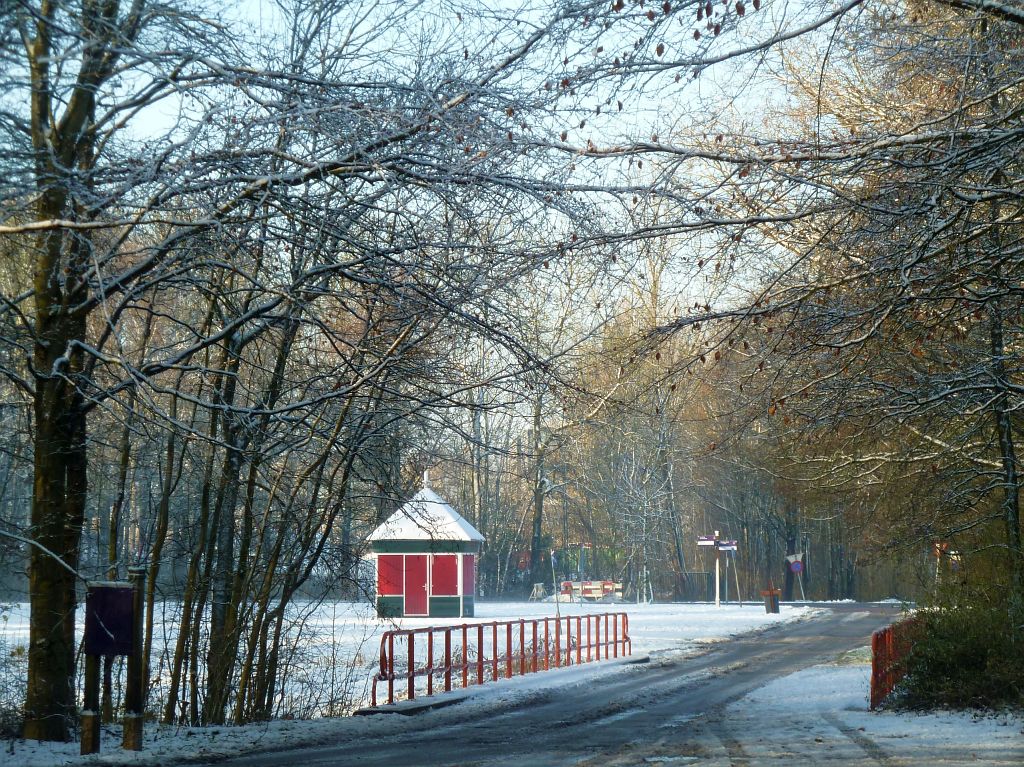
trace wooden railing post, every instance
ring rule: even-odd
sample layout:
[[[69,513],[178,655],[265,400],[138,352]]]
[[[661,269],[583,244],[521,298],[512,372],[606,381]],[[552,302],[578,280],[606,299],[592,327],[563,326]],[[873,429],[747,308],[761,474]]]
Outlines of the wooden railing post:
[[[549,628],[549,618],[545,617],[544,620],[544,670],[550,670],[550,652],[549,645],[550,647]]]
[[[409,700],[415,700],[415,635],[412,631],[407,634],[408,654],[408,666],[407,670],[408,680],[408,687],[407,696]]]
[[[388,654],[390,666],[390,672],[388,675],[388,704],[394,703],[394,682],[395,678],[394,669],[394,632],[388,632]]]
[[[497,681],[499,677],[499,655],[498,632],[498,623],[494,622],[492,625],[492,643],[493,665],[493,681]]]
[[[558,669],[562,668],[562,621],[560,617],[556,617],[555,622],[555,668]]]
[[[464,690],[468,686],[469,664],[468,639],[468,624],[463,624],[461,628],[462,652],[462,667],[461,671],[462,687]]]
[[[478,624],[477,629],[477,684],[482,685],[484,681],[484,629],[483,624]]]
[[[582,664],[582,618],[577,615],[576,622],[576,647],[577,651],[576,656],[576,664]]]
[[[433,673],[434,669],[433,660],[433,631],[431,628],[427,633],[427,690],[426,694],[430,697],[433,693]]]
[[[519,621],[519,658],[520,676],[525,675],[526,671],[525,638],[525,621],[521,618]]]
[[[612,643],[613,651],[613,657],[617,658],[619,655],[619,647],[618,643],[619,631],[618,632],[619,624],[619,615],[615,614],[612,621],[613,625],[613,639]]]
[[[531,621],[532,627],[532,672],[536,673],[538,670],[538,624],[536,619]]]
[[[451,632],[451,628],[445,628],[445,664],[444,687],[446,692],[450,692],[452,688],[451,683],[452,659]]]

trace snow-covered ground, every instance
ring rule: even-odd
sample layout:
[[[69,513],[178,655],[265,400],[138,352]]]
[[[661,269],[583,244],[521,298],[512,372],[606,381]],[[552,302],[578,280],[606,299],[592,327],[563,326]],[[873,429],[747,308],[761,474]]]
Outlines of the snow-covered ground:
[[[1023,720],[1013,717],[977,718],[952,712],[925,716],[867,711],[868,661],[866,651],[830,665],[814,667],[766,686],[727,709],[731,731],[742,732],[749,763],[795,763],[777,752],[777,743],[785,742],[787,754],[798,754],[808,764],[863,758],[873,742],[883,743],[884,754],[896,757],[896,764],[964,764],[964,753],[978,757],[974,764],[1018,764],[1024,761]],[[0,763],[28,767],[105,763],[143,765],[167,765],[179,761],[212,760],[241,753],[355,737],[373,738],[401,728],[403,717],[339,717],[307,721],[281,720],[259,725],[194,729],[147,724],[143,752],[121,752],[119,727],[104,727],[103,754],[80,758],[77,744],[39,744],[13,740],[0,748]],[[553,616],[556,609],[563,615],[625,610],[629,615],[634,654],[690,653],[703,644],[726,640],[730,635],[762,629],[774,623],[809,618],[816,608],[784,605],[780,615],[766,615],[761,604],[716,608],[712,605],[582,605],[539,603],[479,603],[477,621]],[[440,725],[470,708],[510,704],[542,686],[570,684],[622,671],[621,661],[602,661],[469,688],[467,699],[457,707],[434,712]],[[332,620],[344,622],[345,632],[360,639],[349,647],[366,655],[367,673],[376,660],[376,637],[391,624],[377,621],[360,606],[329,607]],[[426,620],[405,620],[403,626],[430,625]],[[328,614],[321,609],[319,620],[326,622]],[[729,764],[729,754],[722,754],[724,764]]]
[[[747,764],[819,764],[868,762],[867,755],[879,763],[918,767],[950,765],[1024,765],[1024,718],[1018,715],[947,712],[924,714],[868,711],[867,702],[870,674],[870,655],[866,650],[839,660],[835,663],[813,667],[769,683],[727,709],[729,730],[741,734]],[[785,754],[780,754],[779,744],[784,744]]]
[[[287,653],[288,669],[277,714],[302,719],[347,712],[370,703],[370,679],[377,667],[381,634],[390,628],[414,628],[462,621],[431,618],[381,620],[367,602],[296,603],[288,617],[293,627],[291,651]],[[810,607],[787,607],[781,615],[765,615],[762,604],[729,605],[717,610],[713,605],[687,604],[659,604],[655,605],[535,602],[482,602],[477,605],[477,617],[464,620],[470,623],[627,611],[634,654],[691,648],[732,635],[807,615]],[[166,698],[169,660],[177,635],[178,603],[158,603],[155,612],[154,648],[150,676],[154,688],[150,696],[151,702]],[[0,654],[10,659],[5,672],[24,675],[29,628],[28,604],[0,605]],[[80,607],[78,618],[79,634],[84,624],[84,612]],[[402,660],[404,652],[396,646],[397,660]]]

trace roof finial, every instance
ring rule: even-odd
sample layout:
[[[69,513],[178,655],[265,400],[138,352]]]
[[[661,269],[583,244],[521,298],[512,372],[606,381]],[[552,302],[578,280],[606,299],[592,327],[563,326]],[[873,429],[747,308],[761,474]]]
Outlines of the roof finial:
[[[429,469],[425,469],[423,475],[423,489],[430,489],[429,478]]]

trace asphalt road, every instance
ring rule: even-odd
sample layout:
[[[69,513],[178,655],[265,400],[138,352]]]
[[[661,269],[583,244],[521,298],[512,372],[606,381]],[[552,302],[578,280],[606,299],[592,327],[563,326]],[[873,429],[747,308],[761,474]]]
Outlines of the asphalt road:
[[[656,658],[622,673],[605,675],[597,685],[549,688],[514,705],[474,706],[461,715],[458,706],[408,717],[389,716],[402,721],[385,733],[299,750],[251,755],[220,764],[232,767],[279,767],[292,764],[308,767],[360,765],[434,767],[444,765],[545,765],[549,767],[614,767],[618,765],[721,763],[736,766],[763,762],[749,758],[744,732],[738,732],[724,714],[727,705],[768,682],[867,644],[872,631],[890,622],[900,609],[895,605],[831,604],[829,615],[776,627],[762,633],[730,641],[703,655],[690,658]],[[845,749],[836,750],[834,763],[887,763],[886,755],[869,739],[836,723],[834,733]],[[782,761],[786,763],[784,744],[778,744]]]

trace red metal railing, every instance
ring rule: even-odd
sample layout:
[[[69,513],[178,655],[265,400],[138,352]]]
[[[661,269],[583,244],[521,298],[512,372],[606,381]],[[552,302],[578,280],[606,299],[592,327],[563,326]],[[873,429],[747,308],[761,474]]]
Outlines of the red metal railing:
[[[432,695],[436,691],[445,691],[554,668],[631,655],[627,613],[623,612],[417,628],[387,631],[381,638],[379,671],[372,679],[371,704],[376,707],[378,683],[387,683],[387,704],[395,703],[397,686],[410,701],[418,695]]]
[[[873,632],[871,641],[872,657],[872,668],[870,690],[870,709],[877,709],[893,691],[898,683],[906,674],[906,658],[922,625],[918,618],[910,617]]]

